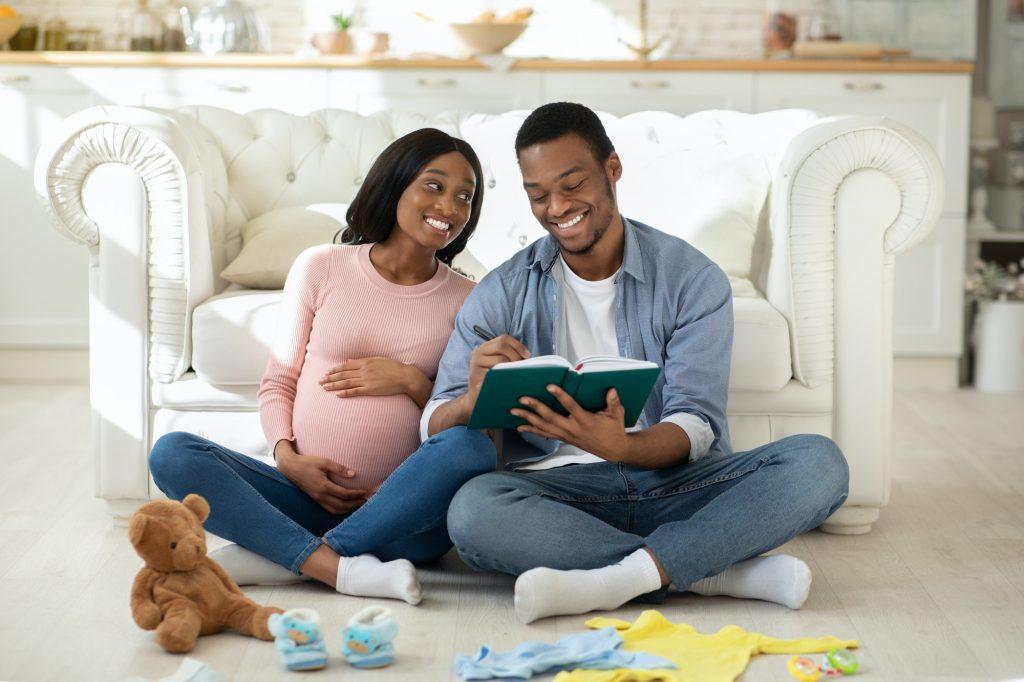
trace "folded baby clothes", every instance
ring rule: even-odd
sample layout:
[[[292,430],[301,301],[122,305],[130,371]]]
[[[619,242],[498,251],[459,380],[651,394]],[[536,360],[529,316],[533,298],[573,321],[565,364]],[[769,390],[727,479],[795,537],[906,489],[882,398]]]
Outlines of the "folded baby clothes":
[[[669,659],[675,663],[675,669],[574,670],[560,673],[553,682],[732,682],[745,671],[751,657],[758,654],[790,654],[823,653],[835,648],[857,648],[860,642],[854,640],[841,640],[831,636],[788,640],[778,639],[747,631],[735,625],[727,625],[713,635],[703,634],[688,624],[669,622],[659,611],[647,610],[632,624],[622,620],[600,617],[587,620],[586,625],[591,628],[616,628],[624,641],[623,650],[635,652],[642,651]]]
[[[622,651],[623,639],[612,626],[598,630],[569,636],[553,644],[533,641],[524,643],[507,653],[498,653],[484,645],[473,658],[463,655],[456,656],[455,671],[464,680],[481,680],[501,678],[526,679],[535,674],[580,668],[600,669],[631,668],[672,668],[676,665],[666,658],[638,651]]]

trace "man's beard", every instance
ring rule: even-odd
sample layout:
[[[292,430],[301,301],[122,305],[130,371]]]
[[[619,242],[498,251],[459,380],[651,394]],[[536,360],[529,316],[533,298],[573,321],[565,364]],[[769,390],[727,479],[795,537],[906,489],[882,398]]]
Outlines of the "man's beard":
[[[592,251],[594,247],[602,238],[609,228],[612,218],[610,211],[606,223],[594,230],[593,236],[587,245],[575,250],[568,249],[561,241],[556,238],[559,246],[559,250],[564,254],[577,255],[584,255]],[[605,176],[606,194],[610,204],[614,205],[614,197],[610,180]],[[591,217],[593,217],[593,209],[591,209]]]

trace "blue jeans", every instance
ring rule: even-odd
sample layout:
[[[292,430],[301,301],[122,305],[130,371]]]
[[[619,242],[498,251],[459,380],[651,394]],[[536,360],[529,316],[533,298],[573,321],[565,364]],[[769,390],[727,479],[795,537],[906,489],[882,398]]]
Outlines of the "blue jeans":
[[[844,455],[831,439],[816,435],[797,435],[732,455],[712,454],[696,462],[662,469],[644,469],[604,462],[529,472],[494,472],[467,482],[454,497],[448,516],[448,529],[461,558],[473,568],[516,574],[541,566],[559,569],[591,569],[613,564],[646,545],[658,558],[675,587],[683,591],[699,579],[720,573],[736,562],[759,555],[781,545],[797,535],[817,527],[842,505],[848,494],[848,468]]]
[[[168,497],[179,500],[190,493],[200,494],[210,503],[211,513],[205,524],[207,530],[297,572],[315,548],[325,543],[342,557],[370,553],[385,561],[401,557],[417,563],[442,557],[452,546],[446,527],[446,515],[451,499],[464,483],[476,476],[496,470],[496,449],[485,433],[458,426],[426,441],[382,483],[365,504],[348,515],[335,515],[326,510],[272,466],[190,433],[174,432],[159,438],[149,455],[149,466],[156,484]]]

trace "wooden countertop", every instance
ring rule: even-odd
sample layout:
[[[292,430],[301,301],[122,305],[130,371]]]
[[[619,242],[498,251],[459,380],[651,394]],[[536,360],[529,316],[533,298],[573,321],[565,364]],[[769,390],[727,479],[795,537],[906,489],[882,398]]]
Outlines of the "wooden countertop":
[[[0,52],[0,65],[42,65],[65,66],[281,68],[395,69],[486,69],[485,65],[477,60],[445,57],[377,58],[349,55],[298,56],[284,53],[206,55],[193,53],[83,52],[8,52]],[[668,71],[730,71],[927,73],[973,73],[973,62],[898,58],[874,60],[802,59],[769,60],[575,60],[532,58],[515,60],[510,70],[581,70],[661,72]]]

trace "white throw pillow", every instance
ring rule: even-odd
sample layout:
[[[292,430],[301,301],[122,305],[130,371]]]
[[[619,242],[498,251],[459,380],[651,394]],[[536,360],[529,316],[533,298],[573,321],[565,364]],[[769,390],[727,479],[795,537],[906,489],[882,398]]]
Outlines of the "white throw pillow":
[[[730,278],[736,297],[757,295],[751,280],[753,252],[761,211],[764,207],[771,180],[765,157],[757,154],[741,153],[724,146],[708,149],[677,149],[624,167],[623,175],[618,184],[618,204],[623,215],[684,239],[720,266]]]
[[[220,274],[223,279],[251,289],[282,289],[288,272],[297,256],[307,248],[331,242],[336,233],[345,225],[345,214],[348,208],[348,204],[315,204],[306,207],[298,206],[279,209],[264,214],[248,222],[242,229],[242,247],[240,253]]]

